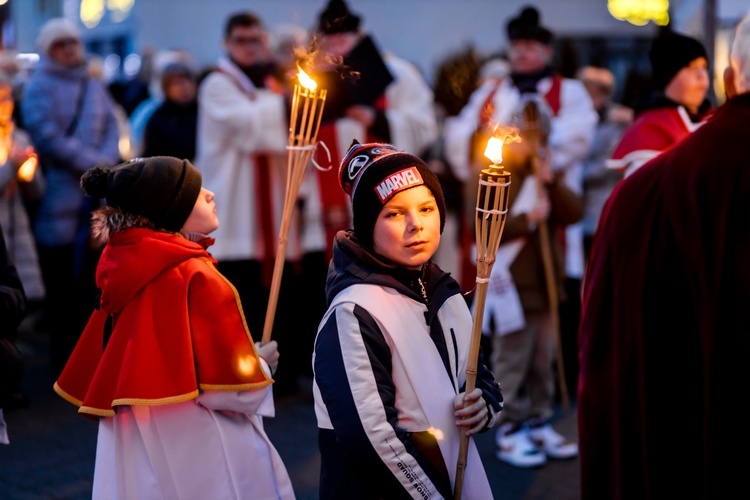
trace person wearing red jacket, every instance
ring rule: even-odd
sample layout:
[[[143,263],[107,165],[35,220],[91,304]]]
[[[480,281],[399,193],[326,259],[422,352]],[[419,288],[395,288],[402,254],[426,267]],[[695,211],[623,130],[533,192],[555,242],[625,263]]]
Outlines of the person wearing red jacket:
[[[96,167],[85,172],[80,182],[87,195],[106,199],[106,205],[93,213],[93,234],[105,245],[96,271],[96,284],[101,293],[98,304],[53,389],[62,397],[79,407],[79,412],[100,422],[92,498],[294,498],[291,482],[278,453],[263,430],[262,417],[275,415],[271,387],[279,356],[275,340],[262,346],[254,343],[246,323],[237,291],[216,268],[216,261],[206,249],[214,242],[207,235],[219,227],[213,193],[202,187],[201,173],[188,161],[170,157],[137,158],[110,169]]]
[[[644,103],[637,106],[635,120],[626,130],[607,163],[608,167],[617,170],[627,177],[645,163],[675,145],[703,124],[710,115],[710,102],[705,98],[709,88],[708,57],[704,46],[696,39],[673,32],[669,32],[654,39],[649,54],[652,70],[652,80],[657,91]]]
[[[698,130],[617,185],[604,208],[584,283],[583,310],[580,332],[580,371],[578,405],[582,499],[686,498],[697,499],[727,498],[746,486],[747,460],[742,456],[750,444],[750,436],[734,424],[741,382],[747,379],[750,321],[746,306],[750,301],[750,176],[748,130],[750,123],[750,14],[738,26],[730,54],[731,68],[725,73],[728,101]]]

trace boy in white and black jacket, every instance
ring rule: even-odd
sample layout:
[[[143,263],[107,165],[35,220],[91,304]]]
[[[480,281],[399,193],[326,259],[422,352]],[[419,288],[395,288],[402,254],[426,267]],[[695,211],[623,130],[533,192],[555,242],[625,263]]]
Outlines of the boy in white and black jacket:
[[[326,286],[328,310],[320,325],[313,358],[315,403],[321,460],[320,498],[431,498],[452,497],[461,431],[471,435],[491,428],[502,408],[502,396],[490,370],[480,361],[475,391],[463,392],[472,326],[472,318],[457,282],[430,260],[438,247],[445,218],[445,206],[439,181],[422,160],[385,144],[359,144],[355,142],[341,163],[340,178],[342,187],[352,199],[354,230],[338,232]],[[463,495],[468,498],[492,498],[490,487],[473,441],[470,445]]]

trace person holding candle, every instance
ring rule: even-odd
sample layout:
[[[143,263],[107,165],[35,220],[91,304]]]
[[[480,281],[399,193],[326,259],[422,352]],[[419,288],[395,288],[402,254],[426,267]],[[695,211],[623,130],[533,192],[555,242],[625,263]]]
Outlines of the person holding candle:
[[[634,122],[626,130],[607,163],[608,167],[627,177],[648,161],[678,143],[703,124],[710,115],[711,106],[706,96],[710,86],[707,53],[701,42],[691,37],[670,31],[654,38],[649,53],[653,84],[656,90],[645,102],[638,105]]]
[[[17,128],[13,120],[14,106],[11,77],[0,71],[0,223],[5,229],[6,244],[8,253],[14,261],[30,305],[40,305],[45,293],[28,209],[37,203],[43,195],[45,187],[44,177],[38,164],[38,159],[27,133]]]
[[[750,12],[746,13],[735,29],[725,80],[728,99],[703,126],[620,182],[605,205],[585,279],[580,340],[579,424],[582,499],[623,498],[723,498],[747,488],[747,462],[743,457],[750,441],[740,422],[734,422],[742,396],[738,389],[747,376],[750,284],[750,179],[748,130],[750,126]]]
[[[224,220],[218,230],[213,254],[219,262],[219,269],[236,288],[246,309],[245,313],[251,332],[262,332],[272,280],[279,230],[282,220],[286,186],[288,125],[288,90],[271,57],[267,31],[261,19],[253,13],[243,11],[231,14],[225,22],[223,44],[226,54],[218,60],[213,71],[206,76],[199,87],[196,166],[203,174],[207,188],[214,192],[224,208]],[[285,365],[277,375],[277,395],[298,391],[298,374],[308,363],[312,348],[312,333],[304,338],[299,335],[313,319],[303,314],[284,314],[280,311],[275,318],[273,336],[285,347],[291,362]],[[305,289],[297,283],[300,252],[298,217],[294,216],[289,233],[279,300],[281,304],[300,304],[305,302],[301,295]]]
[[[471,435],[492,428],[502,408],[502,395],[490,371],[479,358],[476,389],[467,394],[463,392],[473,320],[456,281],[430,260],[438,248],[445,219],[445,204],[438,178],[423,161],[388,144],[374,143],[360,144],[354,140],[339,169],[340,185],[351,200],[354,228],[337,233],[326,289],[328,310],[319,326],[313,359],[315,409],[318,423],[321,457],[320,498],[403,498],[452,497],[461,431]],[[471,442],[464,489],[466,498],[492,498],[480,458]]]
[[[503,243],[519,238],[526,242],[522,251],[507,262],[518,291],[520,302],[527,320],[525,328],[503,329],[497,324],[485,333],[493,337],[493,369],[504,389],[506,408],[497,438],[499,459],[517,466],[540,466],[549,458],[571,458],[577,455],[576,444],[557,433],[550,424],[555,398],[555,327],[549,312],[557,310],[557,305],[546,298],[546,286],[554,287],[560,307],[560,339],[576,335],[578,298],[584,267],[582,217],[582,165],[592,143],[598,118],[588,93],[580,81],[562,77],[553,70],[553,33],[542,24],[539,11],[533,7],[526,7],[506,24],[511,72],[508,77],[487,79],[473,94],[459,115],[445,119],[446,155],[457,176],[465,181],[487,164],[481,153],[495,125],[510,125],[527,99],[535,100],[542,116],[548,118],[548,129],[544,132],[545,140],[536,146],[520,143],[509,144],[508,149],[516,154],[511,187],[512,203],[520,192],[524,179],[532,173],[531,158],[535,155],[541,162],[543,193],[532,203],[523,203],[514,209],[517,217],[509,217],[503,237]],[[553,254],[558,254],[562,261],[554,263],[554,283],[546,283],[543,272],[539,225],[548,219],[557,234],[550,234]],[[473,208],[467,205],[467,216],[473,219]],[[556,247],[563,234],[564,246]]]
[[[294,499],[294,493],[285,467],[263,429],[262,417],[273,417],[272,375],[279,362],[277,343],[254,344],[235,288],[220,273],[207,249],[215,241],[209,236],[219,225],[214,194],[202,186],[201,174],[188,160],[160,156],[134,159],[111,168],[92,168],[81,177],[81,186],[88,196],[106,198],[106,205],[93,213],[92,228],[99,242],[106,243],[97,270],[98,304],[54,388],[60,396],[79,407],[78,412],[99,422],[92,498],[257,498]]]

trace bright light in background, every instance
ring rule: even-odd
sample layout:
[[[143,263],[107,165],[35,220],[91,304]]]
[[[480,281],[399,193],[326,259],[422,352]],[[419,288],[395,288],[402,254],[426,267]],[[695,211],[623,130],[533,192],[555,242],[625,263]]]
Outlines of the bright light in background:
[[[721,29],[717,34],[715,48],[714,60],[719,61],[728,61],[730,49],[733,33],[733,29]],[[726,100],[726,90],[724,84],[724,80],[723,76],[725,67],[720,64],[715,64],[714,67],[713,83],[717,99],[719,104],[723,104]]]
[[[105,0],[81,0],[79,12],[79,16],[82,23],[88,28],[92,28],[99,24],[105,13],[108,11],[111,21],[115,23],[121,22],[126,19],[129,15],[136,0]]]
[[[608,0],[608,9],[611,15],[617,19],[622,21],[626,21],[637,26],[642,26],[651,21],[663,27],[669,23],[669,0]]]
[[[124,58],[123,66],[123,70],[126,77],[130,78],[135,76],[140,70],[142,65],[141,56],[137,54],[130,54]]]
[[[0,0],[0,5],[2,5],[6,4],[8,0]]]
[[[22,69],[27,69],[32,67],[40,61],[40,57],[38,53],[19,53],[16,57],[16,59]]]
[[[117,74],[121,60],[119,55],[115,54],[111,54],[105,57],[103,66],[104,70],[104,77],[105,81],[112,81]]]
[[[104,0],[82,0],[80,6],[80,20],[87,28],[91,28],[97,25],[101,20],[105,11],[104,4]]]
[[[110,17],[112,21],[116,23],[124,20],[128,17],[133,6],[136,0],[107,0],[107,8],[110,12]]]

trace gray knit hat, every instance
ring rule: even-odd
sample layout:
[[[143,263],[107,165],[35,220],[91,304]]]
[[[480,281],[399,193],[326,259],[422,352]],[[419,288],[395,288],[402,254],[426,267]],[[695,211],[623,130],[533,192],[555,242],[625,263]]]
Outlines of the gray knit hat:
[[[65,18],[54,18],[47,21],[41,28],[38,34],[36,41],[37,46],[41,53],[48,55],[52,44],[56,41],[64,39],[73,39],[81,41],[81,33],[78,27],[71,21]]]

